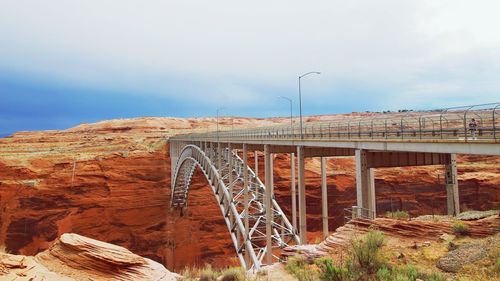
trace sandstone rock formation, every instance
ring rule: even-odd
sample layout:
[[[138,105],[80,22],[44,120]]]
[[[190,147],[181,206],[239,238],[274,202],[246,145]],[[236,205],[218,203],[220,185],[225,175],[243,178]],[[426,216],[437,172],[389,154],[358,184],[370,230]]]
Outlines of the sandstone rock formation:
[[[101,280],[152,280],[175,281],[177,275],[170,272],[157,262],[139,256],[122,247],[92,239],[72,233],[65,233],[48,249],[32,257],[0,253],[0,279],[5,280]]]
[[[82,125],[63,131],[22,132],[0,140],[0,245],[13,254],[34,255],[47,249],[56,238],[69,231],[125,247],[133,252],[165,265],[172,270],[178,270],[187,265],[210,263],[216,267],[237,264],[232,243],[219,209],[202,173],[196,171],[189,196],[188,212],[182,216],[169,208],[170,184],[170,162],[166,137],[177,133],[202,132],[215,129],[214,118],[183,119],[179,118],[139,118],[107,121]],[[380,215],[389,210],[405,209],[413,216],[424,214],[445,214],[446,199],[442,166],[377,169],[376,176],[377,207]],[[485,210],[500,204],[500,158],[485,156],[460,156],[458,162],[460,198],[463,208]],[[343,224],[343,209],[355,205],[354,159],[347,157],[328,160],[328,177],[330,225],[331,230]],[[307,159],[306,167],[308,227],[313,241],[320,237],[321,225],[320,180],[319,159]],[[287,215],[291,214],[289,156],[275,155],[275,169],[276,198]],[[290,122],[285,118],[265,119],[221,118],[221,127],[247,127]],[[316,119],[331,118],[319,115]]]
[[[302,254],[310,260],[333,253],[340,252],[351,245],[351,240],[362,235],[372,229],[376,229],[383,232],[387,238],[397,238],[400,245],[406,244],[417,247],[426,243],[439,241],[444,234],[449,235],[453,233],[452,220],[446,221],[442,221],[422,220],[418,219],[412,220],[403,220],[384,218],[378,218],[374,220],[355,219],[336,229],[334,233],[317,245],[305,245],[291,246],[284,249],[283,256],[292,256],[298,253]],[[469,226],[470,233],[470,237],[475,238],[489,237],[497,233],[500,228],[500,218],[495,215],[484,219],[476,221],[463,222]],[[443,262],[444,266],[448,265],[448,260],[453,260],[456,256],[460,256],[461,250],[454,255],[449,258],[445,258]],[[469,250],[463,250],[465,253]]]

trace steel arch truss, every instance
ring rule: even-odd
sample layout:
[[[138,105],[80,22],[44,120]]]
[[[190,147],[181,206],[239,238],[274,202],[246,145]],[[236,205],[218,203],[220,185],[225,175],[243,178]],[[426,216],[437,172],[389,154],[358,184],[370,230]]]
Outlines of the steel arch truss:
[[[196,145],[186,145],[179,154],[176,164],[172,187],[171,207],[182,209],[187,208],[189,186],[196,166],[199,166],[208,180],[223,215],[240,261],[243,267],[257,269],[262,266],[266,251],[266,225],[265,186],[250,168],[246,166],[238,154],[227,148],[221,149],[207,148],[206,152]],[[272,246],[274,250],[285,247],[292,243],[298,243],[299,239],[290,223],[273,197],[271,209],[272,215],[271,228]],[[244,169],[248,171],[248,214],[249,228],[246,232],[244,225],[246,214],[245,202]],[[275,250],[273,260],[279,260]]]

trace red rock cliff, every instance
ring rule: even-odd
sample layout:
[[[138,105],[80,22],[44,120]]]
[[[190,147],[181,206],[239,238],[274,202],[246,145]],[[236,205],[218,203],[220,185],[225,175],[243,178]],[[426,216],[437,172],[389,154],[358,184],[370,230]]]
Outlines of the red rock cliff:
[[[170,183],[170,161],[165,137],[177,133],[213,129],[214,120],[206,119],[139,118],[103,122],[75,127],[71,130],[22,133],[0,140],[0,244],[13,253],[33,255],[48,248],[51,242],[64,233],[71,232],[123,246],[138,254],[165,264],[170,269],[180,269],[186,265],[209,263],[220,266],[237,263],[230,237],[215,200],[201,172],[197,171],[189,194],[188,213],[181,217],[169,208]],[[377,206],[379,213],[393,209],[405,209],[413,215],[445,212],[445,193],[441,167],[419,167],[413,168],[379,169],[376,174]],[[460,199],[463,207],[470,209],[486,209],[499,205],[500,159],[495,157],[463,156],[459,158]],[[329,175],[328,180],[331,230],[342,223],[343,209],[355,203],[354,163],[352,158],[337,158],[328,161]],[[321,231],[319,159],[309,159],[306,164],[308,225],[311,232]],[[289,160],[286,155],[277,155],[275,163],[276,198],[286,213],[290,214]],[[251,126],[276,122],[287,122],[287,119],[260,120],[256,119],[226,119],[221,122],[226,126]]]

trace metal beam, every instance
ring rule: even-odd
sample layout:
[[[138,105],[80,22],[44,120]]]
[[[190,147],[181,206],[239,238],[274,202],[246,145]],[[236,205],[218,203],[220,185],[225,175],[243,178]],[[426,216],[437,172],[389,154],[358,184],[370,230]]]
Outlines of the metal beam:
[[[304,156],[305,157],[323,157],[344,156],[354,156],[355,154],[354,149],[350,148],[344,148],[324,147],[305,147]]]
[[[318,147],[330,147],[360,149],[386,151],[424,152],[437,153],[475,154],[486,155],[500,155],[500,141],[493,141],[487,142],[477,141],[465,142],[462,140],[419,140],[415,139],[407,140],[320,140],[302,140],[280,139],[245,139],[243,140],[231,140],[232,143],[246,143],[250,145],[259,145],[261,146],[266,144],[276,146],[295,146]]]
[[[369,168],[394,167],[416,166],[435,165],[443,165],[450,162],[450,154],[435,153],[413,152],[392,152],[372,151],[368,151],[367,154],[367,164]]]

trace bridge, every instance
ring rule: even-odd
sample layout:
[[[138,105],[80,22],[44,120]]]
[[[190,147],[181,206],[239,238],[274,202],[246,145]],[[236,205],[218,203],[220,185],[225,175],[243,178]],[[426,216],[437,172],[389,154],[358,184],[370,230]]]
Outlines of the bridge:
[[[447,194],[447,211],[449,215],[457,215],[460,211],[456,159],[456,154],[500,155],[500,103],[487,104],[428,111],[408,111],[395,113],[377,114],[367,113],[360,117],[343,117],[332,120],[289,124],[276,126],[179,135],[169,139],[172,165],[172,184],[171,207],[183,210],[187,207],[189,188],[194,170],[199,167],[208,180],[223,215],[242,266],[246,268],[257,268],[278,261],[279,249],[291,244],[307,244],[307,232],[304,163],[306,157],[321,157],[322,220],[324,237],[328,235],[328,209],[326,181],[326,157],[355,157],[356,169],[356,191],[357,205],[352,208],[352,217],[373,218],[377,217],[374,177],[374,168],[434,165],[445,165],[445,186]],[[273,167],[273,154],[290,153],[292,181],[291,185],[292,207],[292,216],[288,219],[274,198]],[[263,155],[264,167],[264,183],[258,176],[259,155]],[[255,164],[254,170],[248,164],[248,156],[253,156]]]

